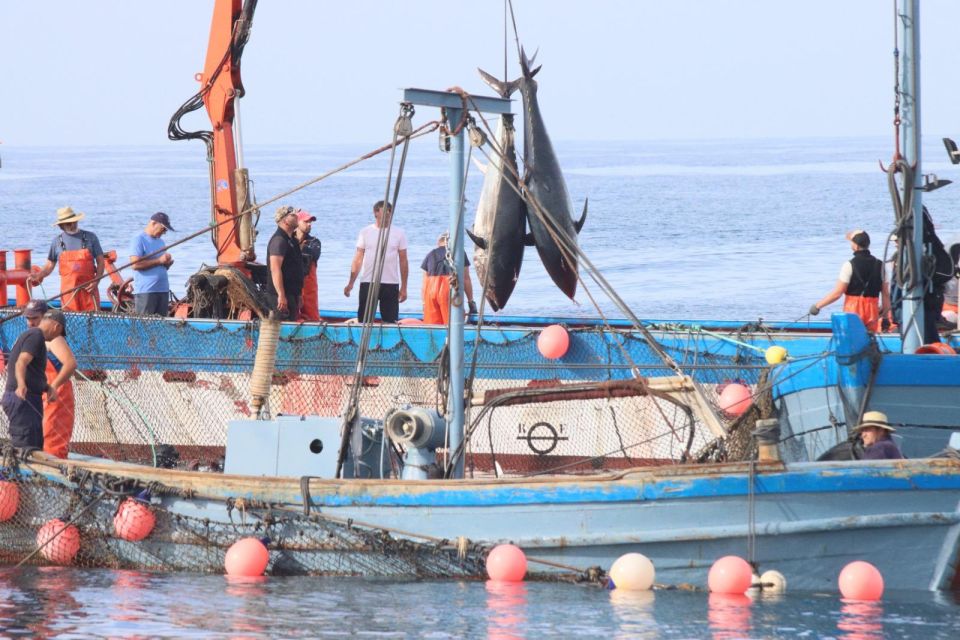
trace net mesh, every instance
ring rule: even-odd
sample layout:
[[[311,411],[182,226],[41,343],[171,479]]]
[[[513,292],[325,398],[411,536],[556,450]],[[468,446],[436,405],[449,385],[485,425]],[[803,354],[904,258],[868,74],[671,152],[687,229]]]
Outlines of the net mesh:
[[[561,361],[546,361],[537,350],[535,330],[496,328],[483,330],[475,343],[468,332],[465,362],[476,360],[464,458],[469,475],[587,474],[647,465],[679,464],[699,459],[728,460],[751,455],[748,438],[739,445],[720,446],[716,426],[703,418],[718,411],[718,388],[735,381],[755,387],[765,367],[749,355],[722,353],[696,336],[657,332],[658,346],[690,372],[691,378],[661,377],[672,373],[645,337],[625,331],[573,330],[569,350]],[[427,577],[482,577],[486,548],[465,541],[423,540],[282,505],[226,500],[216,508],[228,518],[209,518],[199,509],[182,509],[197,497],[178,493],[179,508],[168,510],[170,489],[115,477],[82,474],[52,465],[39,474],[34,460],[25,471],[14,450],[5,444],[0,490],[0,562],[92,566],[177,571],[223,572],[225,553],[239,538],[269,538],[269,573]],[[252,419],[250,380],[259,334],[259,322],[201,322],[100,314],[69,314],[68,339],[79,363],[73,384],[76,407],[70,452],[153,466],[216,472],[222,470],[229,421]],[[359,349],[361,327],[338,325],[283,325],[268,404],[271,414],[337,416],[344,411]],[[445,334],[440,328],[375,327],[360,396],[359,415],[378,419],[403,404],[432,406],[444,413],[447,375],[442,365]],[[0,347],[6,354],[26,325],[21,317],[0,322]],[[734,423],[734,433],[749,433],[748,422],[764,413],[760,409]],[[453,451],[437,450],[438,469],[448,462]],[[131,496],[151,491],[153,501],[131,503]],[[8,437],[7,417],[0,412],[0,439]],[[150,530],[141,541],[126,538],[145,529]],[[695,411],[697,394],[707,401]]]

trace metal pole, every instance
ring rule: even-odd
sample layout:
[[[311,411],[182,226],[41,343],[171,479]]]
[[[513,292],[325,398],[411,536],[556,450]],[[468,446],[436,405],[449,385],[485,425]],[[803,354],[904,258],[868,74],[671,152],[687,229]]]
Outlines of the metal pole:
[[[904,353],[914,353],[923,343],[924,312],[923,297],[927,284],[922,276],[921,261],[923,250],[923,234],[922,191],[916,188],[922,185],[920,108],[920,57],[919,0],[899,0],[898,9],[900,38],[903,45],[900,85],[901,89],[901,146],[905,159],[914,169],[914,179],[912,184],[904,183],[902,201],[907,199],[908,189],[913,191],[913,225],[912,238],[903,239],[911,242],[914,248],[912,270],[915,275],[913,287],[903,293],[903,302],[901,319],[902,349]]]
[[[464,320],[462,296],[458,296],[459,305],[450,300],[449,345],[449,373],[448,418],[449,452],[457,451],[461,445],[464,435]],[[462,199],[464,176],[464,127],[460,131],[451,137],[450,154],[450,205],[448,245],[454,266],[457,283],[463,283],[464,225],[462,210]],[[455,128],[463,116],[463,108],[446,108],[447,121]],[[464,456],[459,456],[452,477],[463,478]]]

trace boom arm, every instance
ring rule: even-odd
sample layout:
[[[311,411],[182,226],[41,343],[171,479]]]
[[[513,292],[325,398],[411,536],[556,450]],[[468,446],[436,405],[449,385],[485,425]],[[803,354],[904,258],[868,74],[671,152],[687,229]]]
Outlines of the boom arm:
[[[167,134],[172,140],[201,139],[205,142],[210,166],[212,239],[217,251],[218,263],[245,269],[245,263],[254,259],[254,235],[250,205],[248,172],[243,166],[238,126],[236,140],[234,129],[239,99],[245,94],[240,75],[240,60],[247,41],[257,0],[216,0],[214,9],[204,70],[197,78],[201,84],[201,90],[181,106],[171,119]],[[213,131],[186,132],[180,126],[181,117],[205,105]]]

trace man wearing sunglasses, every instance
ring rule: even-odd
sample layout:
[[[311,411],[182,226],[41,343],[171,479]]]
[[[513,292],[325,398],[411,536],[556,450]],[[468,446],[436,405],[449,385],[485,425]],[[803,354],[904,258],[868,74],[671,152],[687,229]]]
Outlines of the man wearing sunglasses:
[[[294,234],[298,226],[297,208],[290,206],[281,206],[276,211],[275,218],[278,228],[268,243],[267,256],[270,275],[268,282],[268,293],[275,302],[275,309],[280,320],[298,320],[304,279],[303,259],[300,245]]]

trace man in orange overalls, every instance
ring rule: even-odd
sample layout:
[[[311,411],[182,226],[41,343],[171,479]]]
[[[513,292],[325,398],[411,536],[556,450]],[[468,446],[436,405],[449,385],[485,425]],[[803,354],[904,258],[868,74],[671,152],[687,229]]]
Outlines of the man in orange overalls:
[[[320,240],[310,234],[312,227],[312,222],[316,221],[316,217],[304,210],[298,210],[297,215],[298,226],[294,237],[299,241],[304,264],[304,278],[301,301],[300,316],[300,321],[319,322],[317,263],[321,253],[322,246]]]
[[[56,225],[62,230],[52,241],[46,264],[42,269],[30,278],[31,285],[37,286],[51,273],[58,262],[61,281],[61,306],[63,310],[83,312],[99,310],[99,278],[103,275],[105,263],[103,252],[97,236],[91,232],[79,229],[78,222],[84,218],[84,214],[73,210],[70,206],[58,209]]]
[[[49,309],[43,300],[31,300],[24,309],[24,315],[28,328],[41,327],[41,323],[47,322],[57,335],[46,341],[47,355],[45,366],[45,374],[48,386],[55,390],[55,402],[44,397],[42,422],[43,430],[43,449],[45,453],[61,458],[67,459],[75,421],[75,400],[72,377],[78,366],[73,353],[66,340],[66,319],[60,310]]]
[[[446,248],[448,236],[445,232],[438,238],[437,247],[430,251],[424,259],[421,265],[423,272],[422,295],[424,319],[425,324],[448,324],[449,320],[450,308],[449,300],[451,279],[453,271],[446,258]],[[463,290],[467,297],[470,313],[477,313],[477,308],[473,296],[472,283],[469,272],[469,262],[464,252],[464,277]]]
[[[822,299],[810,307],[809,315],[817,315],[822,308],[845,296],[843,312],[854,313],[860,317],[868,331],[875,332],[880,331],[880,318],[885,316],[890,307],[889,289],[884,272],[883,262],[869,252],[870,237],[864,230],[855,230],[848,233],[846,237],[854,254],[852,259],[844,263],[841,269],[836,286]]]

